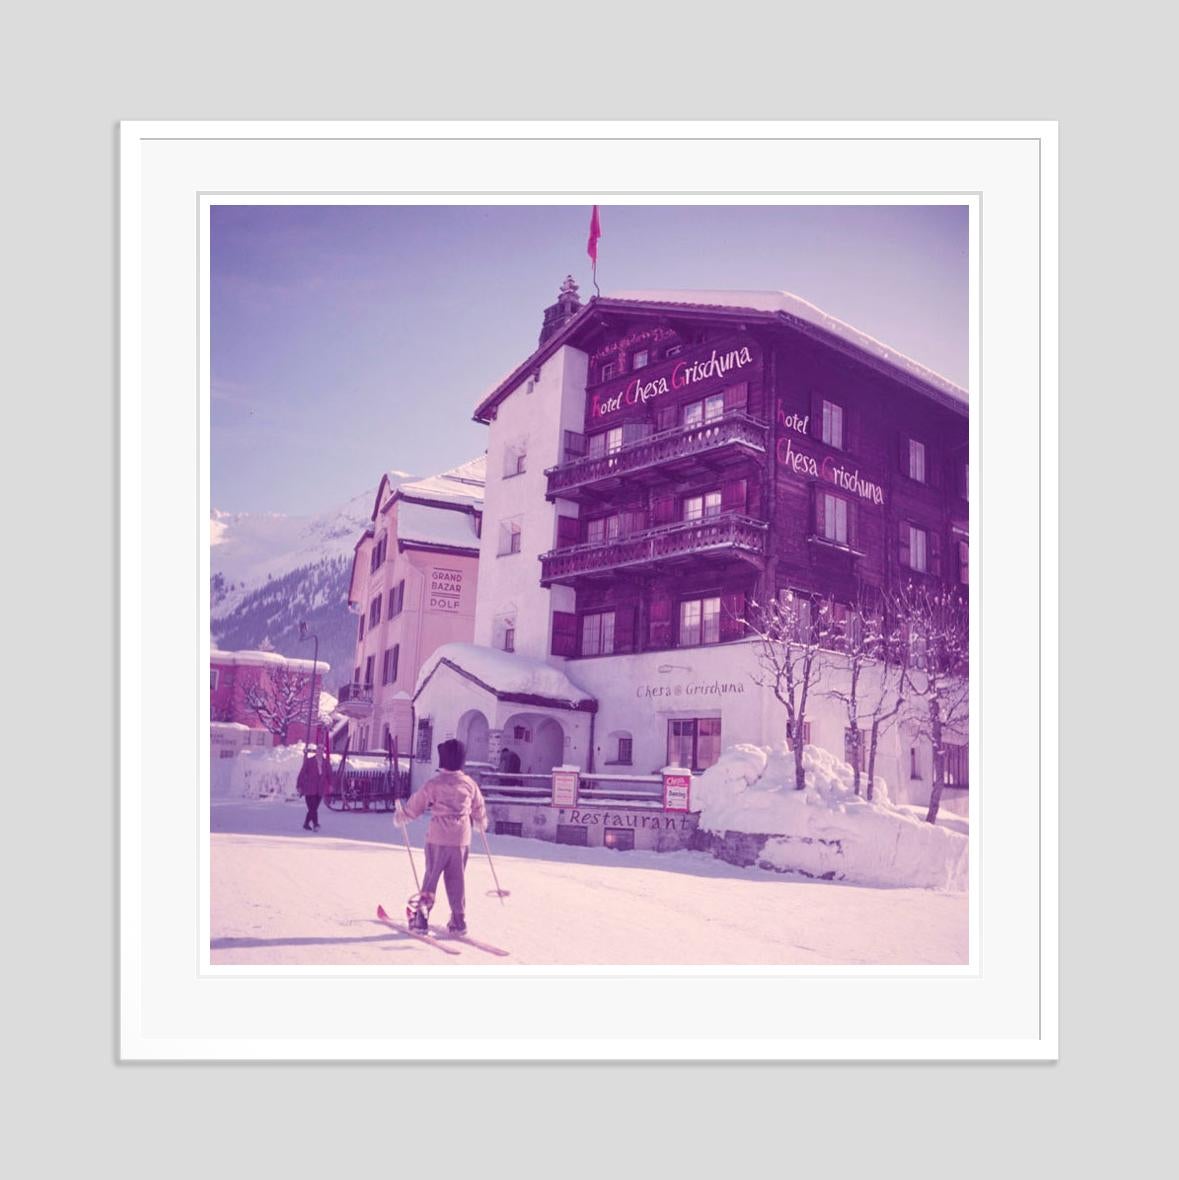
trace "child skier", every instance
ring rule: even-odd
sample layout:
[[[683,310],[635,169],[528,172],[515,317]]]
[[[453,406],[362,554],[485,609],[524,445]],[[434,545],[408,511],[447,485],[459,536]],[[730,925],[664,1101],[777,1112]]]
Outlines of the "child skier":
[[[465,872],[473,824],[483,831],[487,829],[487,811],[478,784],[462,771],[465,761],[465,747],[461,741],[450,739],[438,745],[439,769],[403,806],[398,800],[393,821],[401,827],[430,809],[431,818],[426,837],[426,865],[420,893],[408,912],[410,928],[423,932],[428,931],[428,920],[439,878],[443,878],[451,911],[448,928],[452,934],[465,934]]]

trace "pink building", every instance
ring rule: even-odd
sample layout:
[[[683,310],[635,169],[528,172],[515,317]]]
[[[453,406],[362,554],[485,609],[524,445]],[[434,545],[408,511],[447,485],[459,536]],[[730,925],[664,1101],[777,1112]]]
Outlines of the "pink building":
[[[241,746],[293,745],[305,741],[310,692],[317,701],[330,666],[322,661],[316,661],[312,685],[313,660],[286,657],[269,651],[227,652],[213,649],[210,661],[210,720],[214,726],[239,725],[251,729],[250,740],[242,740]],[[323,725],[316,724],[316,741],[324,739]]]
[[[440,645],[473,639],[486,457],[482,456],[442,474],[397,485],[385,474],[378,488],[370,524],[356,546],[349,592],[349,607],[358,614],[356,656],[351,682],[340,687],[338,710],[350,718],[351,750],[384,749],[387,734],[396,740],[400,754],[410,753],[413,728],[411,697],[421,665]]]

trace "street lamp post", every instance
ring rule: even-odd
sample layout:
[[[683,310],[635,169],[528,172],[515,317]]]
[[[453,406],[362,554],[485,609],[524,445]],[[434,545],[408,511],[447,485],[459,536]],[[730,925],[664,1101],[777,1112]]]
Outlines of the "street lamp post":
[[[314,639],[314,649],[312,670],[309,689],[309,698],[307,732],[305,738],[305,758],[308,752],[312,730],[313,707],[315,696],[315,680],[318,652],[318,636],[307,631],[306,620],[301,620],[299,627],[299,637],[301,642],[309,638]]]

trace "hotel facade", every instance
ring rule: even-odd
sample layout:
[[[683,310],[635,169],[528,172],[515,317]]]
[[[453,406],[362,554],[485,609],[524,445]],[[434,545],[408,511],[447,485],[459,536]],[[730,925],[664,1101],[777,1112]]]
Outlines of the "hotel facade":
[[[798,298],[781,292],[636,292],[582,303],[570,278],[544,317],[538,348],[477,404],[474,417],[489,428],[473,643],[441,647],[423,662],[413,693],[416,754],[428,761],[437,742],[454,735],[466,741],[470,760],[498,765],[508,749],[522,772],[542,774],[561,764],[588,772],[647,775],[671,765],[702,771],[734,743],[768,744],[785,738],[786,714],[769,690],[756,685],[758,643],[744,622],[753,605],[788,590],[817,609],[825,602],[837,626],[854,603],[910,582],[969,589],[968,404],[966,391]],[[886,736],[876,764],[895,801],[924,803],[932,781],[932,752],[905,721]],[[837,651],[810,702],[806,740],[845,756],[849,736],[845,708],[825,694],[840,678]],[[954,785],[942,806],[965,811],[967,754],[964,741],[950,764]]]

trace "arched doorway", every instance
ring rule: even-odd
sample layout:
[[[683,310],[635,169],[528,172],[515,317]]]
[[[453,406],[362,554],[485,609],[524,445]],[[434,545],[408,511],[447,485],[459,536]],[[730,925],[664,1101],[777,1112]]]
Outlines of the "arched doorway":
[[[512,750],[520,759],[520,772],[528,774],[548,774],[553,767],[564,763],[565,734],[562,726],[553,718],[539,713],[518,713],[508,718],[503,727],[503,748]]]
[[[468,710],[459,720],[456,730],[457,737],[463,742],[466,749],[466,759],[468,763],[475,762],[486,763],[488,759],[488,744],[489,724],[483,713],[478,710]]]

